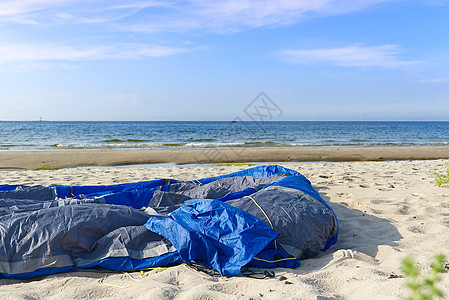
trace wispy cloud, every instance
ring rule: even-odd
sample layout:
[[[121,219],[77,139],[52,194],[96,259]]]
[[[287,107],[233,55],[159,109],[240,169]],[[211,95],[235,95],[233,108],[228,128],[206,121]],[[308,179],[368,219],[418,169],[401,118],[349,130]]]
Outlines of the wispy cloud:
[[[11,22],[37,26],[45,24],[44,32],[53,25],[74,24],[78,26],[70,27],[73,33],[72,37],[79,44],[83,44],[90,32],[96,32],[94,26],[102,26],[100,32],[106,36],[114,36],[125,32],[152,33],[145,35],[156,45],[131,44],[76,47],[43,37],[41,44],[32,44],[7,42],[0,45],[0,62],[11,61],[32,61],[110,59],[126,58],[131,59],[164,56],[190,51],[182,47],[170,46],[160,46],[157,39],[169,41],[164,33],[180,32],[209,33],[231,33],[253,28],[280,26],[296,23],[309,18],[357,12],[385,2],[393,2],[402,0],[283,0],[189,0],[102,0],[90,1],[68,0],[5,0],[0,3],[0,24]],[[327,61],[340,66],[369,66],[396,67],[414,63],[400,60],[397,47],[389,45],[370,47],[353,46],[332,49],[286,50],[281,54],[291,61],[298,63],[318,61]],[[125,40],[133,40],[127,36]],[[77,24],[86,24],[84,27]]]
[[[122,94],[112,95],[110,98],[111,102],[116,103],[136,104],[142,103],[142,101],[141,96],[137,93],[132,93],[130,94]]]
[[[207,1],[199,0],[190,0],[188,1],[173,1],[170,6],[165,6],[166,10],[158,15],[138,23],[129,25],[128,30],[148,32],[163,31],[205,30],[215,32],[234,32],[250,28],[255,28],[267,26],[276,26],[290,24],[314,17],[349,13],[365,9],[374,5],[385,2],[392,2],[398,0],[317,0],[313,1],[303,0],[274,0],[270,1],[250,0],[211,0]]]
[[[418,81],[421,83],[442,83],[449,82],[449,77],[444,77],[442,78],[425,79]]]
[[[347,47],[324,49],[290,50],[281,51],[280,55],[285,58],[288,62],[301,64],[323,62],[330,63],[337,66],[354,67],[374,67],[393,68],[405,66],[418,63],[417,61],[409,61],[401,60],[399,56],[400,52],[397,46],[393,45],[388,45],[365,47],[356,45]]]
[[[14,16],[21,15],[42,10],[47,10],[45,9],[60,7],[74,1],[72,0],[11,0],[8,0],[0,2],[0,16]]]
[[[102,0],[90,1],[68,0],[8,0],[0,2],[0,22],[12,22],[30,24],[49,24],[62,22],[85,23],[101,23],[117,21],[133,15],[148,7],[163,6],[167,5],[164,1],[158,0],[131,1],[117,0]]]
[[[264,1],[256,0],[177,0],[173,1],[163,0],[104,0],[90,1],[64,0],[9,0],[0,2],[0,16],[9,17],[8,20],[30,20],[37,23],[51,22],[58,18],[64,21],[90,23],[115,22],[139,13],[143,13],[140,19],[130,24],[122,24],[124,29],[147,32],[160,31],[182,31],[196,29],[202,29],[220,32],[238,31],[244,29],[295,23],[307,18],[329,15],[344,14],[362,10],[381,3],[399,1],[397,0],[269,0]]]
[[[7,45],[0,45],[0,63],[15,62],[38,61],[70,61],[91,60],[124,59],[138,59],[150,57],[159,57],[177,54],[189,51],[189,49],[183,48],[168,47],[159,45],[131,44],[126,44],[111,46],[101,46],[79,49],[70,46],[46,44],[11,44]]]
[[[141,1],[139,2],[114,0],[106,1],[100,1],[95,4],[97,5],[87,5],[84,7],[80,7],[72,8],[70,13],[63,11],[58,12],[56,15],[59,19],[77,23],[84,23],[88,24],[101,23],[106,23],[120,21],[129,17],[131,17],[148,8],[156,8],[167,7],[171,6],[163,1],[153,0],[155,1]]]

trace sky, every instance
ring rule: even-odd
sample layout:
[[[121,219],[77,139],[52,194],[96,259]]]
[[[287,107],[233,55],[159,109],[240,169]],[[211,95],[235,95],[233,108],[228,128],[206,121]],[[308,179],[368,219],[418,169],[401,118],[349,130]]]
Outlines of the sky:
[[[367,120],[449,120],[449,0],[225,0],[1,0],[0,5],[0,120],[105,120],[229,120],[250,118],[245,112],[250,105],[263,109],[257,96],[263,91],[279,112],[269,117],[275,120]]]

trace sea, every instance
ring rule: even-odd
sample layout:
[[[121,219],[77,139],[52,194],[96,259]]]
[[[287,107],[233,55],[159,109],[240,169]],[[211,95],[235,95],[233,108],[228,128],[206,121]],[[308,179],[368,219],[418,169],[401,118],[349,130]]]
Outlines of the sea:
[[[0,151],[90,149],[150,149],[195,148],[261,147],[360,147],[405,146],[449,146],[449,122],[360,121],[246,121],[235,121],[47,121],[0,121]]]

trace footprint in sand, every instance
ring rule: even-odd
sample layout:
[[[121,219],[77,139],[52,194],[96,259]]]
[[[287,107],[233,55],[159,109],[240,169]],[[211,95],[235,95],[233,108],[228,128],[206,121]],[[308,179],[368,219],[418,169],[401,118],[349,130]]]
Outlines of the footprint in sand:
[[[388,204],[393,202],[393,200],[383,199],[374,199],[370,201],[373,204]]]
[[[343,197],[349,195],[346,193],[337,193],[335,194],[339,197]]]
[[[410,232],[415,233],[424,234],[425,232],[425,228],[421,226],[417,225],[418,226],[411,226],[406,229],[410,231]]]
[[[440,210],[434,207],[427,207],[424,209],[426,213],[435,214],[433,213],[438,213]]]
[[[359,186],[363,188],[368,188],[371,186],[364,184],[360,184]]]
[[[440,222],[441,224],[442,225],[446,227],[449,227],[449,220],[445,219]]]
[[[349,181],[353,182],[351,181],[354,181],[354,178],[349,176],[344,176],[340,179],[342,180]]]
[[[410,215],[412,213],[410,207],[406,205],[402,205],[402,207],[395,212],[396,214],[403,215]]]

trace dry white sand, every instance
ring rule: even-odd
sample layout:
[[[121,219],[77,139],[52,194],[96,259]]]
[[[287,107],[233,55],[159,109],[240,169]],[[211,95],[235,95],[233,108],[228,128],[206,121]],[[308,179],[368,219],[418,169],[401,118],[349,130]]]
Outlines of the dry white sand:
[[[340,236],[337,244],[315,258],[302,261],[301,267],[294,269],[275,269],[276,278],[262,280],[240,277],[232,278],[212,277],[184,266],[149,271],[148,276],[141,278],[139,272],[110,274],[101,285],[99,281],[106,273],[72,272],[46,276],[24,281],[14,280],[0,280],[0,299],[101,299],[105,298],[128,299],[356,299],[404,299],[408,294],[404,278],[396,278],[400,273],[400,262],[407,255],[413,256],[423,271],[427,272],[435,253],[443,253],[449,256],[449,187],[436,187],[430,173],[432,169],[444,171],[444,160],[423,161],[405,161],[295,164],[283,165],[304,174],[336,212],[340,225]],[[192,179],[225,174],[246,168],[249,166],[225,166],[82,169],[65,169],[50,171],[14,171],[0,172],[0,184],[62,184],[75,185],[112,184],[161,178]],[[443,274],[443,279],[439,286],[449,298],[449,274]],[[127,287],[121,288],[105,284]]]

